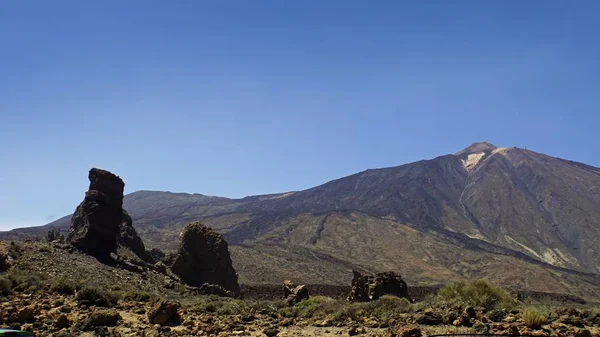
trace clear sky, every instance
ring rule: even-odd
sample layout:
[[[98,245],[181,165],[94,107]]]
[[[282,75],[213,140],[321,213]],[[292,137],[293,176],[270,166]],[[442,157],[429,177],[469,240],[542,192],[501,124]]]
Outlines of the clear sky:
[[[44,224],[74,211],[88,186],[87,173],[92,166],[111,170],[126,181],[126,194],[138,190],[164,190],[233,197],[304,189],[365,169],[392,166],[458,151],[476,141],[486,140],[500,146],[518,146],[600,167],[600,1],[355,1],[351,0],[193,1],[29,1],[7,0],[0,2],[0,229]]]

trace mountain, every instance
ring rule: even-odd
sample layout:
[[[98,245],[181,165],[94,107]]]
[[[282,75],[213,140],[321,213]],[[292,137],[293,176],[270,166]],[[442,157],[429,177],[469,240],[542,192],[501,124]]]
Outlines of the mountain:
[[[442,283],[452,279],[486,277],[503,284],[526,289],[569,293],[600,298],[600,228],[600,169],[518,148],[500,148],[484,142],[474,144],[456,153],[395,167],[368,170],[303,191],[231,199],[193,194],[145,191],[134,192],[125,197],[124,206],[132,217],[136,228],[148,246],[170,250],[175,247],[180,230],[188,222],[200,220],[224,234],[230,245],[235,266],[243,283],[279,283],[285,278],[312,283],[347,284],[350,269],[372,272],[386,270],[397,270],[412,284]],[[42,235],[50,226],[68,230],[70,215],[43,227],[20,229],[0,235],[5,238]]]

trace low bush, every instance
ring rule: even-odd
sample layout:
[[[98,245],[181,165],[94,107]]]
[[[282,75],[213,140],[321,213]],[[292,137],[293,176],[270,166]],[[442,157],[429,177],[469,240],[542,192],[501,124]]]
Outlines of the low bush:
[[[449,302],[452,304],[467,305],[475,307],[482,307],[488,310],[495,309],[512,309],[518,304],[517,300],[507,291],[484,280],[477,280],[473,281],[463,281],[453,282],[440,289],[437,296],[438,300]]]
[[[543,313],[540,311],[536,309],[528,308],[530,309],[525,309],[522,314],[522,317],[526,326],[530,328],[537,329],[539,328],[547,322],[547,316]]]
[[[35,272],[22,270],[17,268],[12,268],[6,273],[5,277],[10,281],[12,289],[17,292],[21,292],[32,293],[42,288],[43,283],[46,278],[43,274]]]
[[[12,282],[7,278],[3,276],[1,276],[0,279],[0,296],[7,296],[12,294],[13,293],[12,286]]]
[[[129,291],[131,292],[126,292],[122,297],[123,299],[128,300],[140,302],[146,302],[156,297],[152,294],[148,292],[144,291]]]
[[[94,305],[102,307],[112,307],[116,305],[118,300],[118,296],[113,293],[98,288],[92,287],[84,287],[76,292],[76,298],[79,304],[84,304]]]
[[[274,314],[284,307],[282,301],[243,300],[223,297],[219,297],[215,295],[211,295],[209,296],[203,296],[197,301],[195,303],[191,309],[198,312],[209,312],[221,315],[243,315],[259,313],[266,314]]]
[[[77,291],[82,288],[81,283],[73,281],[72,279],[65,277],[60,277],[53,280],[50,285],[50,290],[57,293],[65,295],[74,295]]]

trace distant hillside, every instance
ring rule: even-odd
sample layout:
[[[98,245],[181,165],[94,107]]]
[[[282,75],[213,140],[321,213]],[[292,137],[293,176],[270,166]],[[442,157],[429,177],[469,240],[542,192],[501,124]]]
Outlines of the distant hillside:
[[[433,284],[461,278],[487,277],[513,287],[600,297],[600,201],[600,169],[518,148],[498,148],[488,143],[476,143],[457,153],[395,167],[368,170],[303,191],[234,199],[165,192],[141,191],[126,195],[124,205],[134,220],[134,225],[149,246],[174,249],[180,229],[189,221],[201,220],[223,233],[230,243],[234,261],[243,283],[279,283],[284,277],[311,283],[338,284],[348,282],[338,276],[346,275],[351,268],[367,271],[398,270],[413,284]],[[13,230],[0,236],[5,238],[43,236],[47,227]],[[68,216],[47,225],[67,231],[70,221]]]

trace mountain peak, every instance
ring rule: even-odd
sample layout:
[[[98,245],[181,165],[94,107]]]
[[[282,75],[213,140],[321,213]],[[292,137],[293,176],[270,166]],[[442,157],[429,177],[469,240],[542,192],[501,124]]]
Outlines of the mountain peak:
[[[481,142],[476,142],[472,144],[464,149],[456,153],[457,156],[461,156],[476,153],[492,151],[496,149],[497,149],[497,147],[490,143],[485,141]]]

